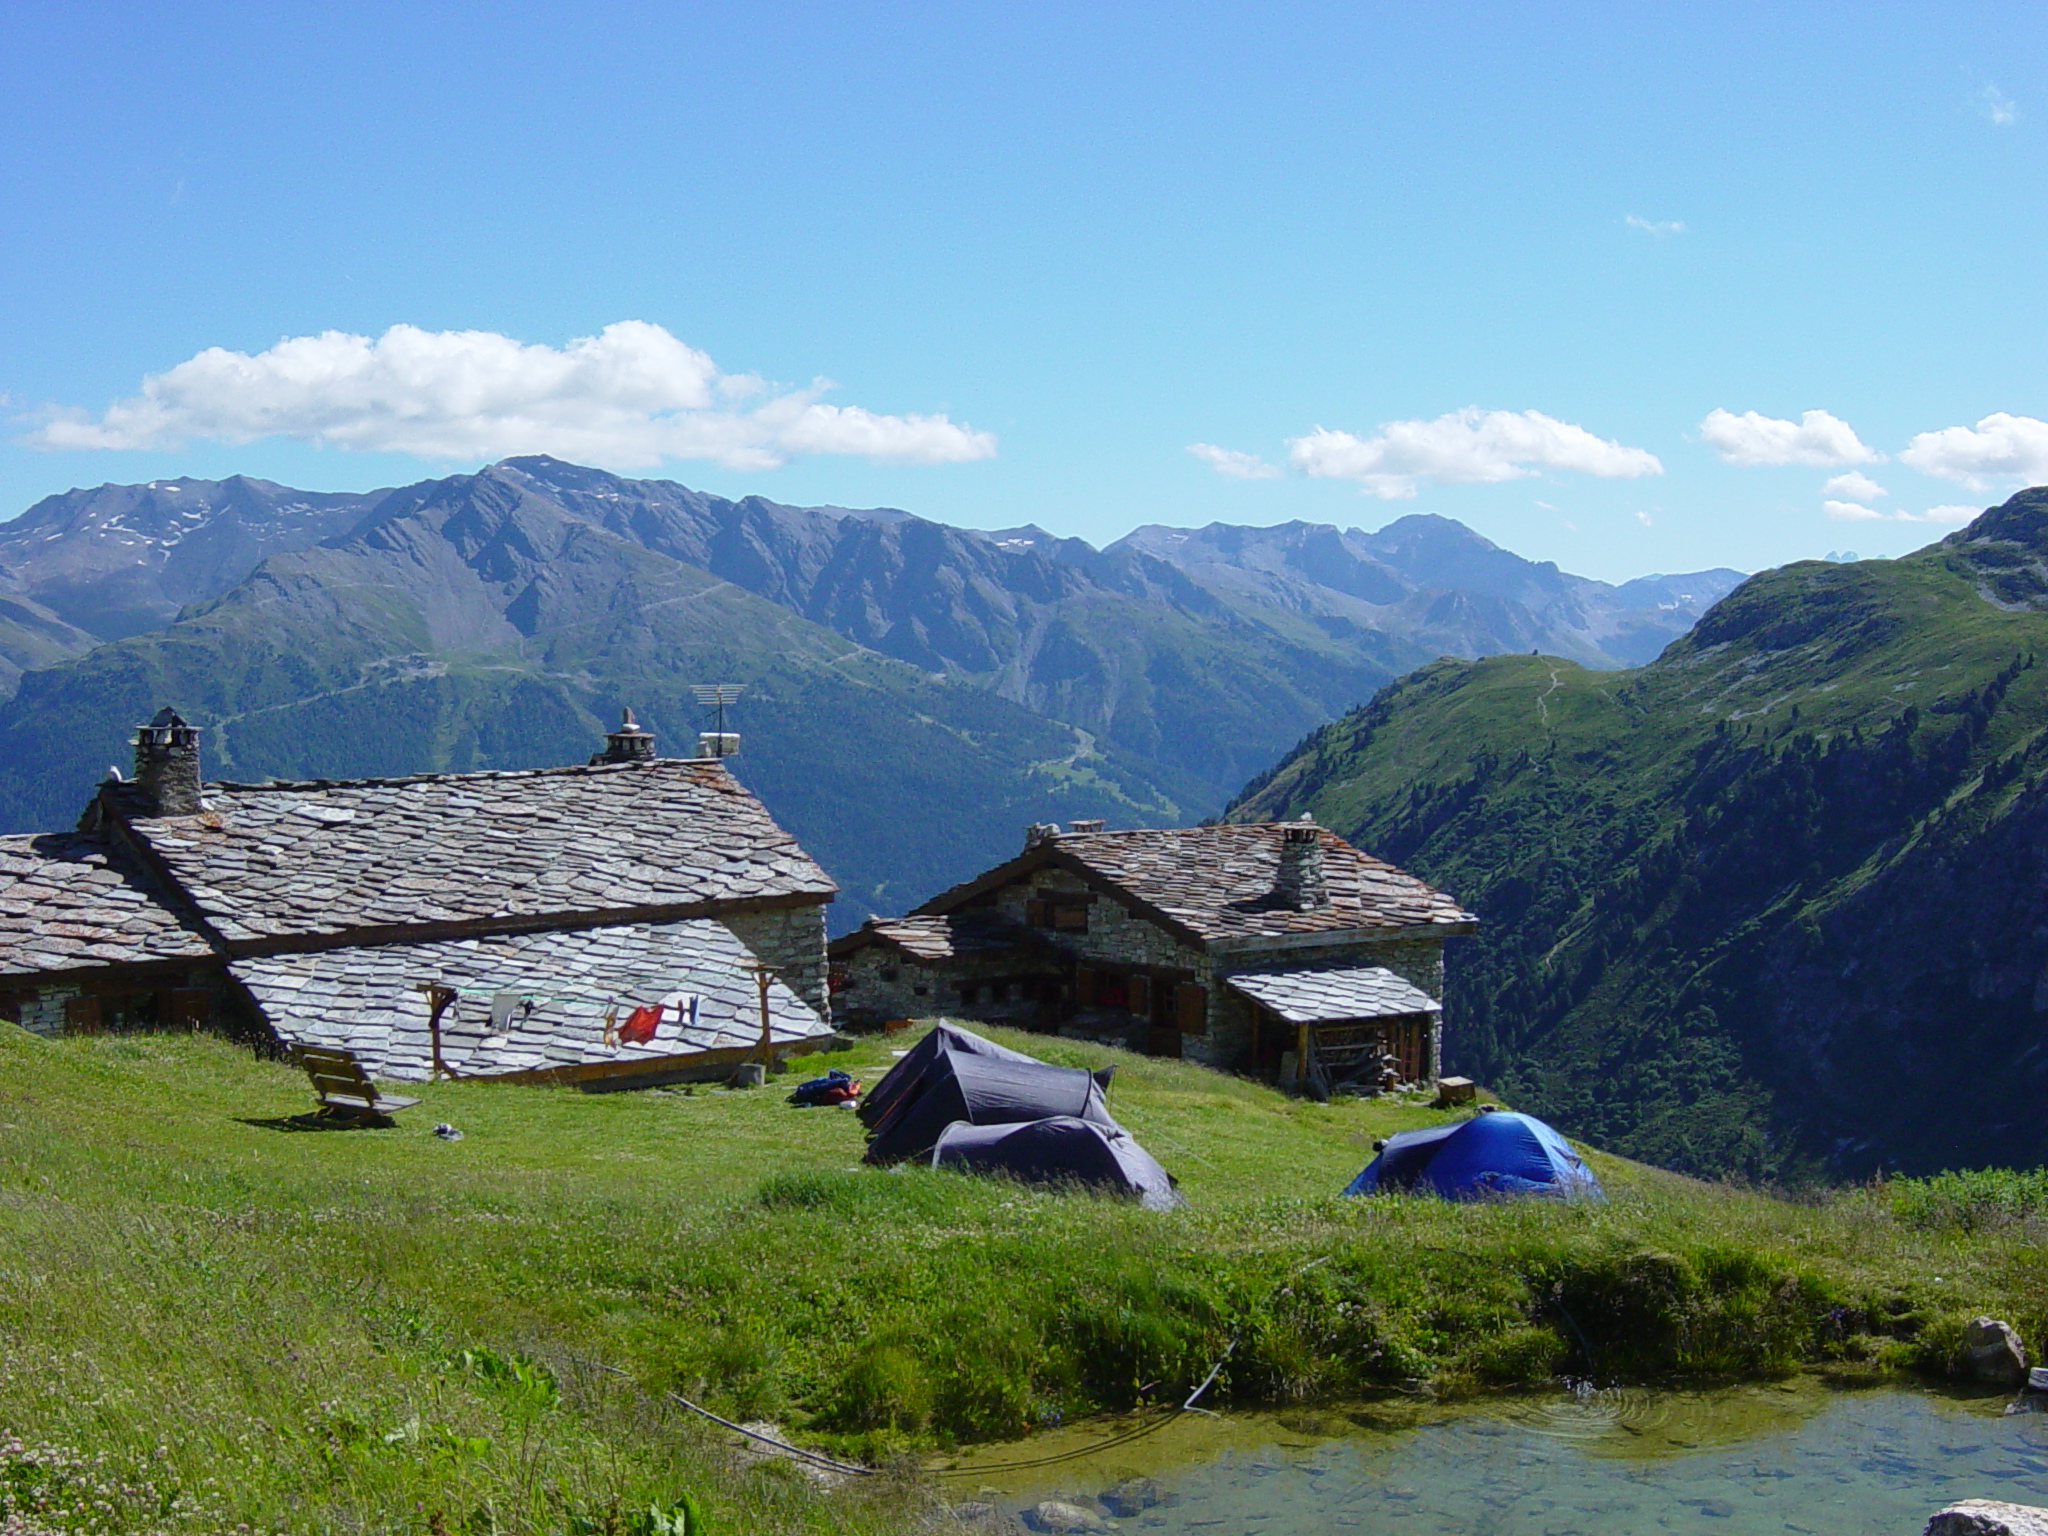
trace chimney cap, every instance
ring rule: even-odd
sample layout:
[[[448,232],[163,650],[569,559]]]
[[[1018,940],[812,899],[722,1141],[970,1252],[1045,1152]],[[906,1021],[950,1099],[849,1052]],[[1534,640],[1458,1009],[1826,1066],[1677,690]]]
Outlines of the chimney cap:
[[[174,707],[166,705],[160,709],[148,723],[149,728],[185,728],[189,725],[177,712]]]
[[[593,765],[601,763],[627,763],[651,760],[654,755],[654,735],[639,726],[631,708],[623,707],[620,728],[605,734],[606,747],[604,751],[591,759]]]
[[[1100,818],[1069,820],[1068,831],[1075,834],[1090,834],[1105,831],[1106,819]]]

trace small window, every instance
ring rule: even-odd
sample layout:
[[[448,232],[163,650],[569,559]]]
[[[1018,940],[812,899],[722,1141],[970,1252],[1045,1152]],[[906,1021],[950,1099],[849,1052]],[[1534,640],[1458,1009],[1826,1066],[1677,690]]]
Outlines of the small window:
[[[924,996],[928,994],[929,989],[927,985],[921,984],[917,984],[913,986],[913,994],[917,996]]]
[[[1051,927],[1057,931],[1068,931],[1085,932],[1088,928],[1088,906],[1083,903],[1058,903],[1053,906]]]
[[[899,980],[900,972],[897,967],[886,967],[881,970],[881,979],[886,982],[893,983]]]

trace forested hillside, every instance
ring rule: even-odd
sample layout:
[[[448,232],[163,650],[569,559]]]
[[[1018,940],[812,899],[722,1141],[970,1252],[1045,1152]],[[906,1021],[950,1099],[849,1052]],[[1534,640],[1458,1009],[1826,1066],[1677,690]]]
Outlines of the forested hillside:
[[[2024,492],[1939,544],[1897,561],[1796,564],[1747,581],[1648,667],[1609,674],[1531,655],[1434,664],[1389,686],[1366,706],[1315,732],[1231,808],[1240,820],[1305,813],[1453,891],[1485,924],[1450,957],[1448,1060],[1579,1135],[1667,1167],[1765,1177],[2041,1161],[2048,1148],[2048,726],[2048,489]]]

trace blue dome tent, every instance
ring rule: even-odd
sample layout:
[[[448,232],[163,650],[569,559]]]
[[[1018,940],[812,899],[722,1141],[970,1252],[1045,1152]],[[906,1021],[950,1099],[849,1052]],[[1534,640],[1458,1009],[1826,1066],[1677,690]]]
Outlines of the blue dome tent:
[[[1536,1117],[1510,1112],[1493,1112],[1447,1126],[1398,1133],[1381,1144],[1378,1156],[1344,1189],[1347,1195],[1387,1192],[1428,1193],[1455,1201],[1501,1196],[1602,1197],[1603,1192],[1594,1174],[1555,1130]]]

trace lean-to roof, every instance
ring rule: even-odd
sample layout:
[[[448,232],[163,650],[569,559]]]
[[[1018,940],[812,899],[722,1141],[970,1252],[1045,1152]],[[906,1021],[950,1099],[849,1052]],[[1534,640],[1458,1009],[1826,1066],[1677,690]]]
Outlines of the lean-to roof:
[[[1224,985],[1257,1002],[1288,1023],[1314,1024],[1442,1012],[1440,1003],[1385,967],[1360,966],[1233,974],[1223,978]]]
[[[100,837],[75,832],[0,837],[0,977],[155,962],[210,958],[214,952],[204,935],[165,901],[162,887]]]
[[[230,964],[230,973],[247,987],[284,1041],[349,1049],[373,1075],[402,1080],[425,1080],[432,1064],[426,982],[453,988],[459,998],[441,1014],[442,1060],[458,1076],[496,1076],[552,1070],[657,1070],[666,1058],[757,1047],[761,1034],[760,1002],[749,950],[717,919],[695,919],[366,946],[243,958]],[[771,980],[768,996],[773,1045],[786,1045],[830,1033],[818,1014],[779,980]],[[604,1044],[606,1017],[623,1024],[635,1007],[669,1002],[653,1039],[645,1044]],[[678,1019],[677,997],[696,999],[694,1019]]]
[[[829,950],[836,959],[872,943],[887,944],[918,960],[933,961],[1034,951],[1049,948],[1033,931],[988,913],[970,911],[930,916],[869,919],[862,928],[833,941]]]

